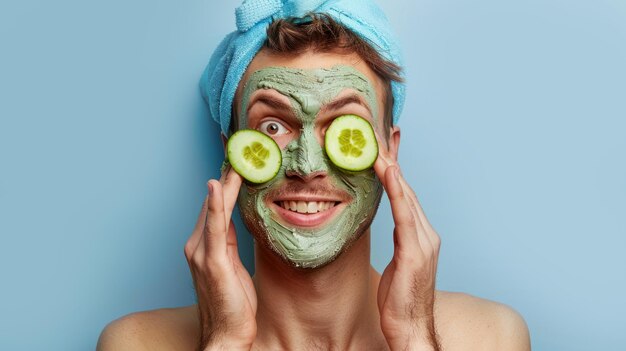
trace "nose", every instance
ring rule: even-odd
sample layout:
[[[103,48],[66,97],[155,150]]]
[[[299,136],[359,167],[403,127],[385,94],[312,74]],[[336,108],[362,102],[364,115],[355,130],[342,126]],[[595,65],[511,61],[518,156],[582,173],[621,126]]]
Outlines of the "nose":
[[[327,176],[327,164],[323,149],[316,139],[312,128],[304,127],[299,137],[287,146],[287,150],[291,159],[287,163],[285,171],[286,177],[297,177],[304,181],[310,181],[316,178],[321,178]]]
[[[309,173],[299,172],[288,170],[286,172],[286,176],[291,178],[295,177],[299,178],[303,181],[305,182],[309,182],[316,178],[322,178],[326,176],[326,172],[320,171],[313,172]]]

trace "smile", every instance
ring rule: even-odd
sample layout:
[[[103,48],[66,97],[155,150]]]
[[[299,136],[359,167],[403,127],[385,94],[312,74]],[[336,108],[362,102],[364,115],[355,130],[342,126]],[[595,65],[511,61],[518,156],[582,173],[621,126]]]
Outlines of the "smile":
[[[288,226],[297,227],[306,227],[308,228],[320,226],[328,222],[347,205],[345,202],[337,201],[333,199],[291,198],[285,198],[272,202],[272,211],[277,214],[281,222]]]
[[[335,206],[338,203],[334,201],[286,201],[279,201],[278,204],[284,209],[299,213],[316,213],[325,211]]]

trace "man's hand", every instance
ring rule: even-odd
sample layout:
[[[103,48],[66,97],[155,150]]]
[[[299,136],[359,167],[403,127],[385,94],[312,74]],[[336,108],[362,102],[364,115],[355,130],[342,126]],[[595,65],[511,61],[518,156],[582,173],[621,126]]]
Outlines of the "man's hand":
[[[440,238],[429,223],[414,193],[402,176],[398,164],[382,147],[374,168],[386,191],[390,201],[395,226],[393,234],[394,242],[394,256],[382,275],[378,291],[378,304],[381,321],[381,328],[391,350],[440,350],[435,331],[434,314],[435,281],[440,243]]]
[[[256,336],[257,329],[255,317],[257,308],[257,298],[253,282],[248,272],[242,264],[238,254],[235,229],[231,217],[232,213],[242,181],[241,177],[229,166],[224,169],[220,181],[210,179],[207,185],[209,190],[193,233],[187,241],[184,250],[192,275],[197,295],[201,328],[199,350],[225,349],[230,350],[249,350]]]

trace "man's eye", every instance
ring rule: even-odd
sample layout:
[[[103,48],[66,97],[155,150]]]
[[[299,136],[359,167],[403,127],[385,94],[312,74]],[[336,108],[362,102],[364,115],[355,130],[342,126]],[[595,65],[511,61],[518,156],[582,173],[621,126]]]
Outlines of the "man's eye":
[[[283,125],[279,122],[275,121],[266,121],[262,123],[261,123],[257,129],[266,134],[270,136],[274,136],[286,134],[290,133],[290,131]]]

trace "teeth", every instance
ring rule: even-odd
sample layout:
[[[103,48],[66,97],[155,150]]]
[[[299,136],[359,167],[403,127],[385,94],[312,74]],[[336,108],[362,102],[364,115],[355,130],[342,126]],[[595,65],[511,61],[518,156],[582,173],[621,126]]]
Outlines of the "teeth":
[[[309,202],[307,206],[308,213],[317,213],[318,211],[318,203],[316,202]]]
[[[307,213],[307,206],[306,202],[302,201],[298,201],[297,204],[297,212],[300,213]]]
[[[335,206],[335,202],[330,202],[322,201],[318,202],[294,201],[281,201],[279,205],[285,209],[300,213],[315,213],[324,211],[329,209]]]

